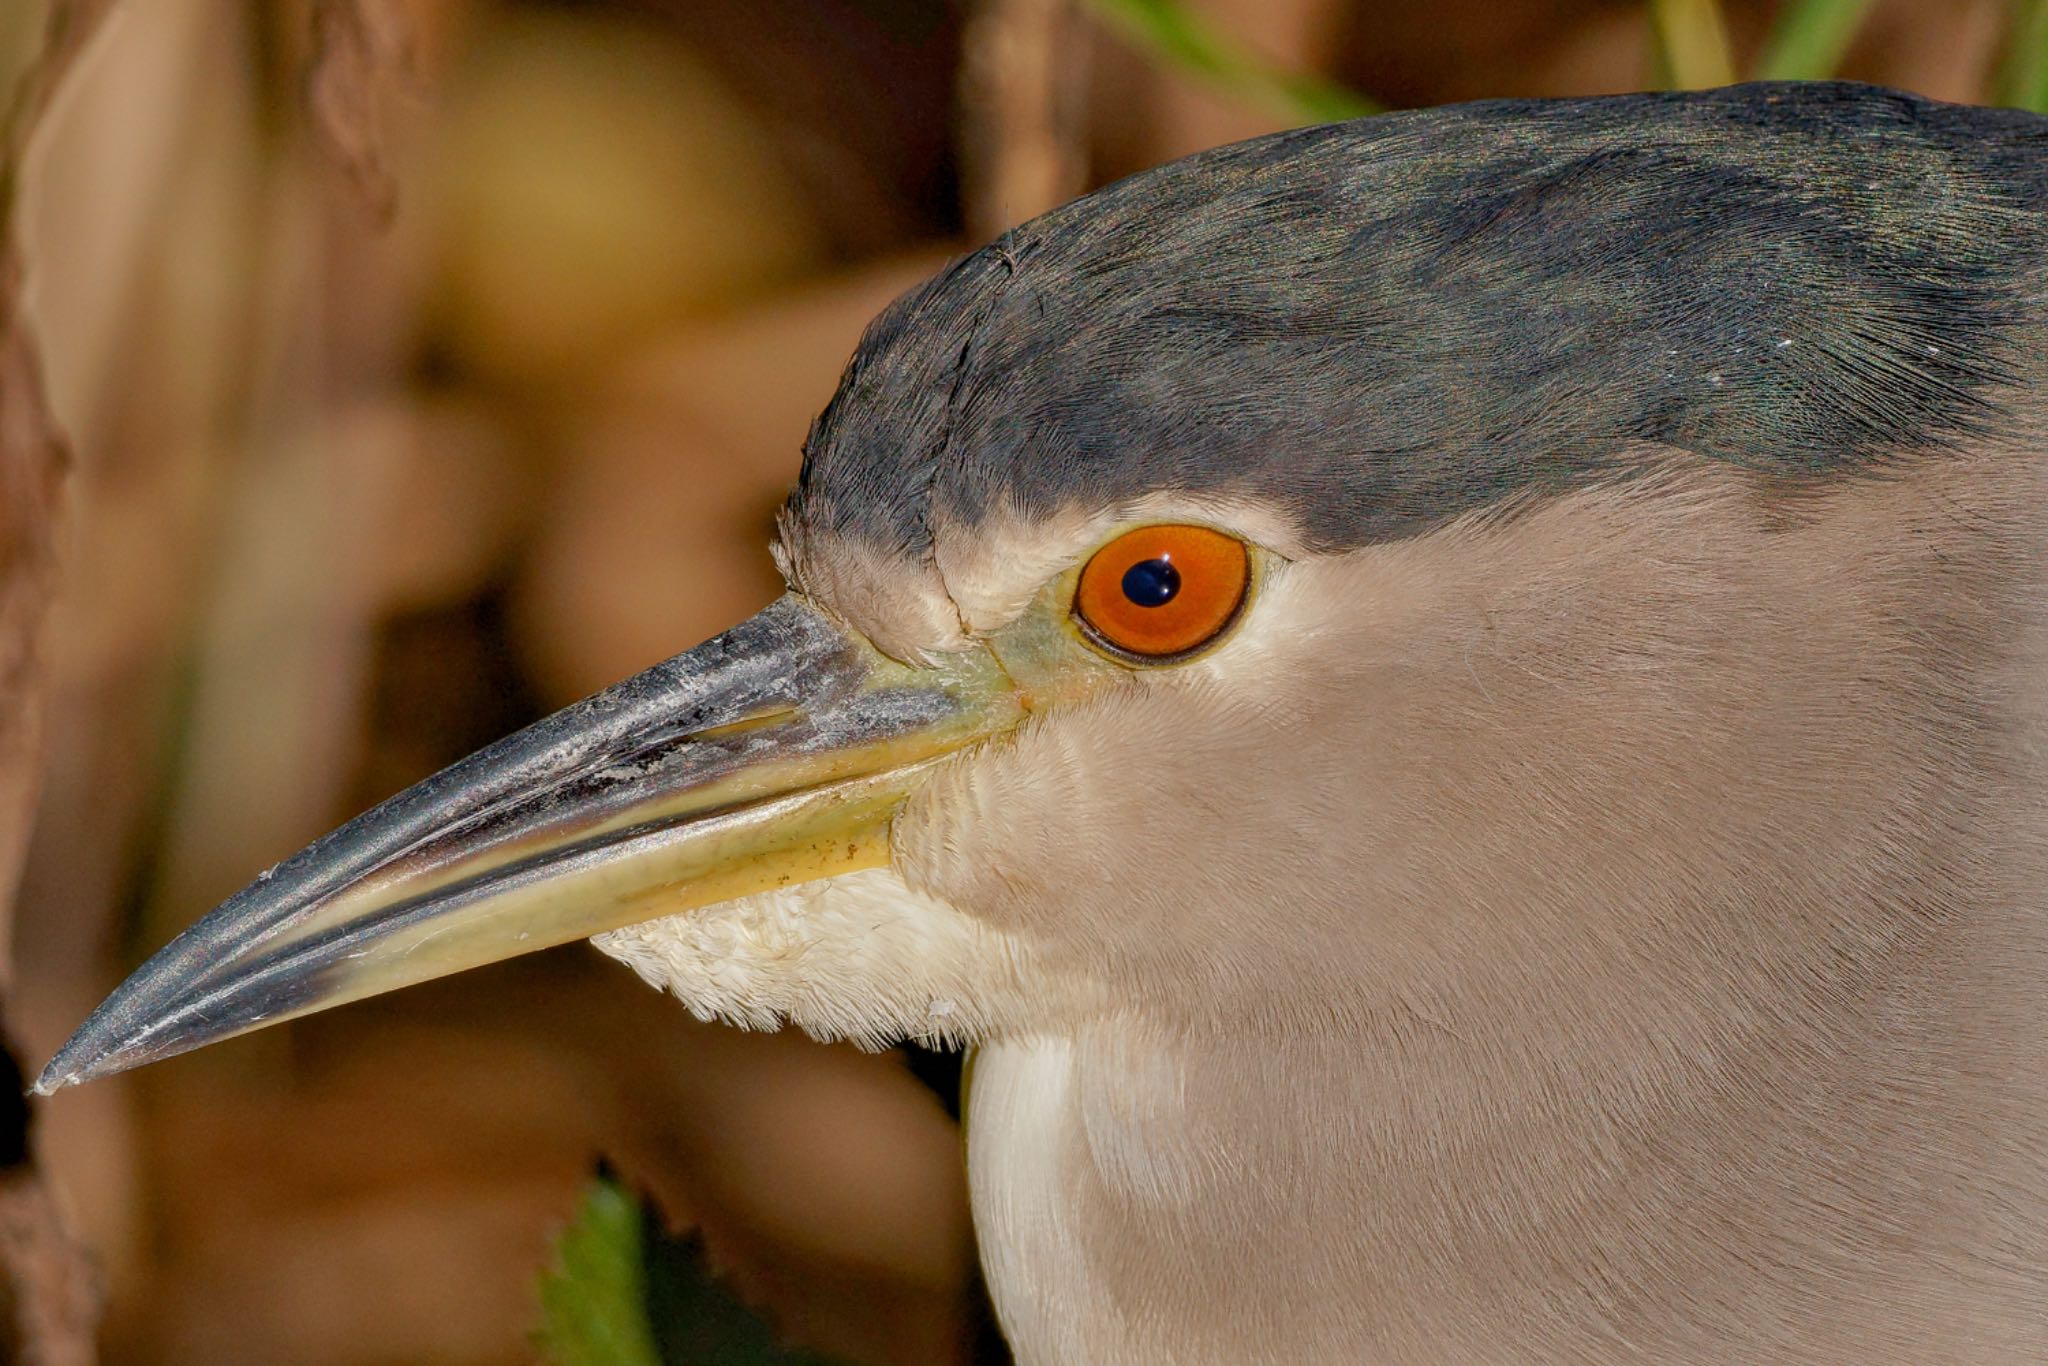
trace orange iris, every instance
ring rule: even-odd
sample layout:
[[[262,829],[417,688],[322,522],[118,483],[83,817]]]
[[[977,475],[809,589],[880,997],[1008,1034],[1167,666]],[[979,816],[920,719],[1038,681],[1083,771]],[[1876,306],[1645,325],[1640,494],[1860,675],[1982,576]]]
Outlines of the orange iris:
[[[1181,524],[1145,526],[1123,534],[1097,551],[1081,571],[1073,611],[1092,637],[1112,651],[1150,661],[1181,657],[1214,640],[1232,622],[1246,597],[1251,567],[1245,545],[1235,538],[1204,527]]]

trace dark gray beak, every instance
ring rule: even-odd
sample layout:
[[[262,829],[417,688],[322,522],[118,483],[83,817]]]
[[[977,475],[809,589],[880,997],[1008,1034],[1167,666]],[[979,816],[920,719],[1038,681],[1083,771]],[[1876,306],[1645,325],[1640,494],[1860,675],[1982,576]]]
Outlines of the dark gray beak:
[[[159,951],[92,1014],[36,1081],[40,1095],[276,1022],[493,961],[772,888],[888,862],[890,817],[939,758],[1017,723],[1023,711],[1010,681],[989,651],[975,646],[931,668],[900,664],[792,595],[727,633],[488,747],[330,833],[256,880]]]

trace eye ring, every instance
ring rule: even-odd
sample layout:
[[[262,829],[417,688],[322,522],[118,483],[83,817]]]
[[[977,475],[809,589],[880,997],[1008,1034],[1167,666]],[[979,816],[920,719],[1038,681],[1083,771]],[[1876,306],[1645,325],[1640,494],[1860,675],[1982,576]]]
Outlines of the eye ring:
[[[1149,665],[1175,662],[1197,654],[1222,636],[1237,619],[1249,594],[1252,567],[1246,543],[1225,533],[1194,524],[1157,524],[1128,530],[1100,547],[1081,568],[1071,611],[1086,638],[1104,652],[1125,661]]]

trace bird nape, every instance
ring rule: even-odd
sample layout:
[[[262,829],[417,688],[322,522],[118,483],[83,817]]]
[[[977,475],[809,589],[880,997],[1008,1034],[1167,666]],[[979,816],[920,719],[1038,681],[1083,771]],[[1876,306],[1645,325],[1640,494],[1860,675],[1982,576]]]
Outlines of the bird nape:
[[[1279,134],[1145,172],[1020,227],[892,306],[870,329],[810,439],[776,549],[791,593],[735,630],[493,746],[359,818],[263,876],[153,957],[87,1021],[39,1081],[44,1093],[308,1011],[585,935],[702,1016],[876,1044],[909,1037],[978,1047],[968,1118],[972,1200],[995,1305],[1023,1361],[2048,1361],[2048,516],[2048,120],[1846,85],[1761,85],[1704,93],[1468,105]]]

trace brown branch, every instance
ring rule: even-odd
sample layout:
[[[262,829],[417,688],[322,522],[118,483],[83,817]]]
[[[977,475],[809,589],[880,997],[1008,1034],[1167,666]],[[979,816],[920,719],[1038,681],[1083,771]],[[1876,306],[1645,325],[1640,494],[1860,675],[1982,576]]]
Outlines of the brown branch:
[[[10,905],[21,868],[39,785],[44,627],[55,580],[55,529],[70,459],[68,446],[48,409],[37,346],[21,307],[23,265],[10,233],[0,241],[0,910]],[[11,970],[11,916],[0,916],[0,985]]]
[[[30,274],[20,240],[22,191],[36,138],[50,109],[118,0],[51,0],[40,52],[15,89],[0,126],[0,1015],[11,993],[13,905],[40,789],[46,680],[45,636],[58,573],[57,542],[72,454],[48,403],[40,350],[24,300]],[[0,1361],[76,1366],[92,1362],[101,1289],[89,1255],[72,1238],[35,1156],[18,1057],[0,1037]],[[379,102],[388,83],[407,72],[409,42],[394,0],[311,0],[312,54],[303,89],[314,128],[380,217],[388,216],[395,198],[379,132]]]
[[[966,206],[969,229],[977,242],[987,239],[1080,193],[1086,178],[1085,118],[1087,31],[1073,0],[984,0],[975,10],[965,31],[960,101]]]
[[[319,139],[354,182],[377,219],[387,222],[396,207],[396,184],[385,155],[381,111],[384,95],[395,85],[412,81],[412,39],[409,25],[393,0],[315,0],[312,11],[313,52],[306,85],[307,104]]]
[[[31,140],[65,79],[118,0],[53,0],[46,19],[43,49],[16,86],[8,108],[0,141],[0,217],[10,226],[0,228],[0,253],[13,260],[16,250],[11,229],[19,179]],[[0,300],[0,320],[13,317],[13,295]]]
[[[12,907],[39,790],[45,685],[44,642],[57,571],[56,533],[70,461],[69,447],[48,405],[39,348],[24,307],[26,269],[19,239],[19,192],[32,141],[49,108],[116,0],[54,0],[48,14],[43,50],[17,87],[0,140],[0,987],[11,981]],[[33,1160],[26,1103],[0,1108],[0,1357],[55,1366],[91,1362],[99,1293],[88,1254],[73,1240]],[[0,1084],[20,1096],[23,1080],[10,1046],[0,1060]]]

